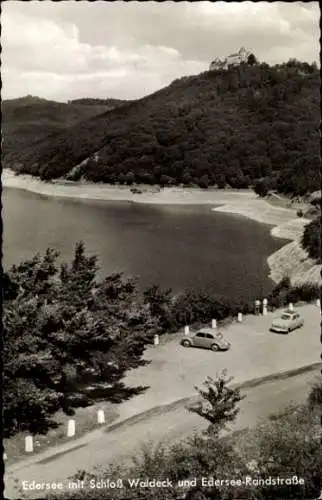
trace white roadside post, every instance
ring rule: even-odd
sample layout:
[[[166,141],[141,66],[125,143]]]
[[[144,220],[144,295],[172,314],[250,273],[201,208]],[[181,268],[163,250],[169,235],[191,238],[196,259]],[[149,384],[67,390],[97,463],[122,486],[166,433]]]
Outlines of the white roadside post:
[[[263,300],[263,315],[267,315],[268,301],[265,297]]]
[[[156,334],[154,336],[154,345],[157,346],[159,345],[159,336],[160,335]]]
[[[105,424],[105,415],[103,410],[101,409],[99,409],[97,413],[97,418],[98,424]]]
[[[30,435],[25,437],[25,452],[28,453],[32,453],[34,448],[33,447],[33,437]]]
[[[68,419],[67,433],[67,437],[71,437],[75,436],[75,421],[74,419],[70,419],[69,421]]]
[[[7,460],[7,455],[4,451],[3,453],[3,459],[4,461]]]
[[[185,335],[189,335],[189,327],[187,324],[184,328],[184,333]]]
[[[292,312],[294,310],[293,305],[294,304],[290,303],[289,304],[288,310]]]
[[[216,319],[212,319],[212,327],[214,330],[217,326],[217,322]]]
[[[320,308],[321,306],[321,302],[319,297],[316,301],[316,306]]]
[[[240,324],[241,323],[243,319],[242,314],[243,313],[238,313],[237,320]]]

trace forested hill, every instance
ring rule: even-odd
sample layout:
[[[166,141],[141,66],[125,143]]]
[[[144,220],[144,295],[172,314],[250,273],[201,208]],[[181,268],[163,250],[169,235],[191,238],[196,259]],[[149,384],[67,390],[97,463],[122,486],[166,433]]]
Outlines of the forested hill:
[[[320,167],[319,135],[320,115],[320,82],[319,71],[316,66],[292,60],[287,63],[271,67],[264,63],[250,66],[245,63],[227,70],[215,70],[177,80],[167,87],[151,95],[77,124],[60,133],[20,150],[4,151],[4,165],[17,170],[50,179],[68,175],[108,183],[128,183],[139,182],[165,185],[178,184],[223,187],[227,184],[236,188],[243,188],[253,184],[254,180],[264,178],[269,187],[290,194],[301,194],[320,189],[319,171]]]
[[[34,143],[38,142],[53,134],[62,132],[67,128],[88,118],[113,109],[123,101],[113,100],[99,100],[83,99],[72,101],[68,103],[51,101],[34,96],[29,95],[21,98],[6,100],[2,101],[2,132],[4,139],[4,144],[5,160],[20,154],[22,148],[33,147]]]
[[[108,106],[114,109],[114,108],[119,107],[130,102],[131,101],[110,98],[106,99],[94,98],[81,98],[79,99],[75,99],[68,102],[69,104],[86,105],[103,105]]]

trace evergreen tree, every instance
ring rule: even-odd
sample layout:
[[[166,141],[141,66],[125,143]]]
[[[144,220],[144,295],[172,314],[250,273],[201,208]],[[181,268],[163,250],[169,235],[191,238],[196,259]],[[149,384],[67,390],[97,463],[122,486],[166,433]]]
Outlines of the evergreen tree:
[[[302,237],[301,242],[303,247],[308,253],[311,258],[316,259],[321,259],[321,222],[319,216],[305,227]]]
[[[216,379],[208,377],[204,383],[204,389],[200,389],[196,387],[196,389],[201,397],[201,400],[195,406],[189,407],[190,411],[199,415],[210,423],[206,433],[210,436],[218,436],[220,432],[226,429],[227,424],[234,421],[239,411],[238,404],[245,397],[240,394],[240,390],[229,387],[228,384],[232,381],[232,377],[227,377],[227,372],[224,370],[218,374]]]
[[[19,290],[17,295],[5,303],[3,318],[4,340],[4,380],[6,388],[4,396],[4,427],[6,436],[24,429],[35,432],[45,430],[50,423],[50,418],[59,408],[69,413],[75,406],[91,404],[96,397],[119,401],[141,389],[128,389],[120,382],[128,369],[137,367],[144,363],[142,355],[147,344],[158,330],[158,323],[152,317],[148,307],[139,297],[136,281],[126,279],[119,273],[97,282],[97,257],[86,255],[83,242],[76,245],[73,259],[70,265],[57,263],[58,253],[49,249],[42,258],[39,254],[32,259],[12,268],[6,273]],[[101,389],[94,395],[88,392],[89,383],[98,385]]]

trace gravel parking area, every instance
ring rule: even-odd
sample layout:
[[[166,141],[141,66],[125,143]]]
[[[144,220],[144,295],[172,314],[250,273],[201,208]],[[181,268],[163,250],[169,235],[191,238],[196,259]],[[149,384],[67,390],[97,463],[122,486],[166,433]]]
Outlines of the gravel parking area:
[[[146,392],[125,403],[120,406],[120,420],[161,404],[167,404],[181,398],[195,395],[194,386],[202,384],[207,376],[215,376],[218,370],[227,369],[229,375],[233,376],[236,383],[271,374],[296,368],[320,361],[320,327],[321,313],[319,308],[312,304],[297,307],[305,319],[304,327],[294,331],[288,335],[270,333],[269,328],[274,317],[282,311],[276,311],[265,316],[247,316],[242,323],[235,322],[222,328],[223,333],[232,345],[231,350],[227,352],[215,352],[194,348],[185,348],[179,345],[178,335],[172,340],[158,346],[153,346],[146,351],[145,358],[151,361],[149,365],[130,372],[125,379],[125,383],[131,385],[147,385],[151,386]]]

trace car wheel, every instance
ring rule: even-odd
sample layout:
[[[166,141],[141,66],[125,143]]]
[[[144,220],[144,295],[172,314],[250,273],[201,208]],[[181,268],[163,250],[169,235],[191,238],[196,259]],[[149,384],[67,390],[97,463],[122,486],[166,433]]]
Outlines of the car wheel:
[[[212,344],[211,349],[211,350],[215,352],[219,351],[219,346],[216,344]]]
[[[191,345],[189,341],[188,340],[184,340],[182,343],[183,346],[186,347],[190,347]]]

